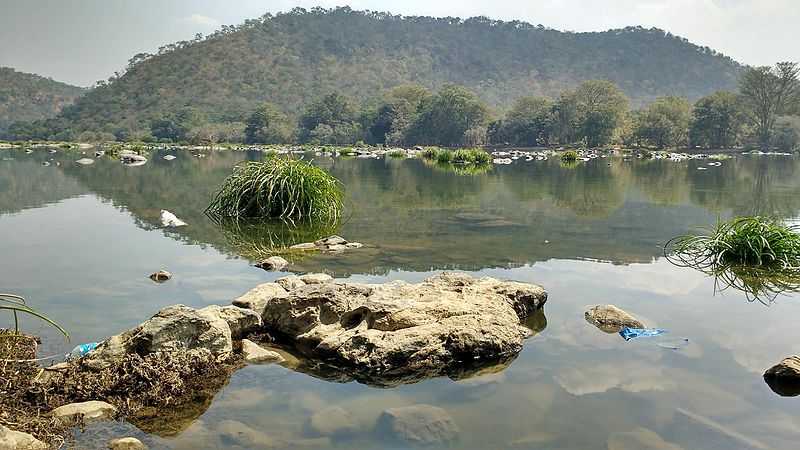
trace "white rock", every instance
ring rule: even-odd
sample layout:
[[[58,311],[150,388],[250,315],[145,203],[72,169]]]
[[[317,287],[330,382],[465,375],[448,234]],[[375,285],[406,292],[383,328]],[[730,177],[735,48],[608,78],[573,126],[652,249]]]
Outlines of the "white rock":
[[[286,291],[290,291],[296,289],[300,287],[305,286],[305,282],[304,282],[296,275],[292,274],[278,279],[277,278],[276,283],[283,287]]]
[[[280,283],[264,283],[249,291],[233,301],[233,305],[243,308],[249,309],[255,312],[260,316],[262,316],[267,303],[273,299],[278,298],[284,298],[288,296],[288,293]]]
[[[185,226],[188,224],[181,220],[176,216],[172,213],[166,210],[161,210],[160,219],[163,227],[178,227]]]
[[[276,363],[283,362],[284,358],[278,353],[274,351],[268,350],[253,342],[247,339],[242,339],[242,350],[245,361],[252,364],[255,363]]]
[[[74,403],[55,408],[51,413],[54,418],[64,421],[72,421],[81,420],[88,422],[111,419],[117,413],[117,408],[111,404],[101,401],[87,401],[89,402]]]
[[[263,260],[255,266],[268,271],[281,271],[285,269],[289,264],[287,260],[279,256],[273,256]]]
[[[78,160],[77,159],[76,163],[82,165],[90,165],[94,163],[94,160],[92,159],[86,158],[82,158]]]
[[[149,448],[140,441],[141,440],[131,437],[125,437],[112,440],[108,443],[108,448],[112,450],[146,450]]]
[[[327,283],[333,280],[333,277],[327,274],[321,273],[309,273],[311,274],[306,274],[299,277],[301,281],[302,281],[306,284],[320,284]]]
[[[45,450],[49,448],[44,442],[40,441],[27,433],[12,430],[0,424],[0,450],[14,450],[18,449],[23,450]]]

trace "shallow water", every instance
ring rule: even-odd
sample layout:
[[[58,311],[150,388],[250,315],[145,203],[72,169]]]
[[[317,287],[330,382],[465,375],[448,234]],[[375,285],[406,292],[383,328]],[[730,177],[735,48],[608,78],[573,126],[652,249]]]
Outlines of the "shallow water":
[[[795,449],[800,435],[800,398],[784,398],[773,393],[760,377],[764,370],[789,355],[798,353],[800,296],[788,293],[767,307],[734,290],[715,292],[715,280],[692,269],[675,267],[663,258],[662,245],[671,237],[735,214],[772,214],[792,220],[800,215],[800,159],[741,156],[710,168],[703,159],[684,162],[596,159],[568,169],[555,160],[498,166],[483,175],[465,176],[432,167],[418,160],[314,158],[347,186],[348,218],[337,233],[369,246],[337,256],[314,256],[292,261],[300,271],[328,271],[338,277],[373,282],[397,279],[417,281],[446,268],[540,284],[550,292],[541,330],[510,365],[460,380],[440,378],[388,389],[331,381],[280,366],[249,366],[237,372],[210,403],[185,413],[187,421],[150,435],[126,423],[94,425],[78,437],[78,446],[102,448],[111,436],[136,435],[155,448],[403,448],[373,428],[384,409],[422,403],[444,408],[460,429],[454,448],[593,449],[736,449],[740,448]],[[79,153],[0,150],[0,290],[24,295],[33,306],[56,319],[73,334],[70,345],[28,318],[24,329],[46,335],[44,353],[63,353],[76,343],[98,340],[140,323],[164,306],[180,303],[196,306],[226,303],[257,284],[279,277],[250,266],[254,243],[267,243],[273,229],[239,230],[216,224],[201,213],[215,188],[238,160],[262,158],[260,153],[212,152],[201,158],[182,151],[174,161],[163,161],[159,152],[143,167],[127,167],[105,157],[88,166],[76,165]],[[582,319],[586,304],[613,303],[690,344],[678,350],[663,349],[652,340],[629,341],[600,332]],[[306,425],[311,415],[335,406],[350,413],[356,429],[347,434],[320,438]],[[159,228],[159,210],[167,208],[190,225],[173,231]],[[146,275],[163,267],[174,274],[173,280],[157,286]]]

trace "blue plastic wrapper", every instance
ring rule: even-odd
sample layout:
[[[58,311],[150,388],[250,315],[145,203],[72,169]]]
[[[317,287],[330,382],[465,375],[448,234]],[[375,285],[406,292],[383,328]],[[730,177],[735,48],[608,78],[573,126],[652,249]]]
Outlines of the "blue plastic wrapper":
[[[653,337],[660,336],[668,331],[661,329],[653,329],[637,328],[623,327],[619,332],[620,336],[627,341],[643,337]]]
[[[90,343],[87,343],[76,346],[67,356],[68,360],[78,359],[86,355],[95,349],[99,344],[98,342],[94,342]]]

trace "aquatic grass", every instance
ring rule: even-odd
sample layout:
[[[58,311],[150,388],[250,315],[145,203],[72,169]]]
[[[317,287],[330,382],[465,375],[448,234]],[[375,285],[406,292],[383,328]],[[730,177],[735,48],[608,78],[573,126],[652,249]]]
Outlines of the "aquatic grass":
[[[445,150],[440,150],[436,153],[435,158],[435,160],[439,163],[449,163],[453,162],[453,154],[451,151]]]
[[[57,323],[43,314],[28,306],[24,298],[15,294],[0,293],[0,310],[10,311],[12,313],[14,320],[14,330],[16,334],[19,334],[19,314],[22,313],[35,317],[49,324],[63,334],[65,338],[69,339],[69,333]]]
[[[485,164],[489,163],[491,159],[488,153],[479,149],[458,149],[452,153],[452,162],[462,164]]]
[[[493,165],[489,163],[473,164],[455,164],[451,162],[439,162],[435,160],[427,160],[423,159],[424,164],[438,171],[452,173],[464,176],[471,176],[484,174],[492,170]]]
[[[422,158],[427,159],[436,159],[437,154],[439,153],[440,149],[439,149],[435,147],[427,147],[423,149],[421,154]]]
[[[705,234],[685,235],[674,238],[665,245],[664,252],[668,260],[679,266],[692,267],[715,277],[724,289],[732,287],[745,292],[749,300],[758,300],[764,303],[771,302],[779,293],[800,289],[800,227],[787,225],[774,218],[759,216],[733,218],[728,221],[720,221]]]
[[[271,256],[284,256],[294,260],[309,255],[314,252],[293,250],[289,247],[293,245],[308,242],[312,242],[337,233],[340,223],[309,223],[295,224],[277,220],[266,221],[260,220],[243,220],[224,219],[215,221],[220,228],[230,249],[238,256],[254,262],[259,261]]]
[[[563,152],[560,157],[562,161],[569,162],[577,161],[578,157],[578,153],[576,151],[572,150],[568,150],[568,151]]]
[[[256,218],[328,223],[335,223],[341,218],[343,206],[343,188],[340,182],[321,168],[316,167],[304,160],[279,157],[273,157],[263,161],[249,161],[235,166],[232,174],[225,180],[206,211],[208,215],[224,218],[241,219]]]
[[[405,151],[403,150],[396,149],[388,152],[387,155],[392,158],[405,158],[407,155]]]

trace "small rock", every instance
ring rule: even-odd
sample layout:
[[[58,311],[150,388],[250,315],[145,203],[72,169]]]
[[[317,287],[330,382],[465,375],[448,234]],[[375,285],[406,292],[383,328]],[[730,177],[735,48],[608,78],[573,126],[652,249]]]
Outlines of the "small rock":
[[[117,413],[117,408],[111,404],[101,401],[89,401],[80,403],[73,403],[56,408],[51,413],[54,418],[64,421],[77,421],[82,419],[84,422],[88,422],[111,419]]]
[[[346,248],[351,249],[358,249],[363,247],[363,245],[362,243],[354,242],[349,242],[346,244]]]
[[[283,277],[276,280],[276,283],[283,287],[286,291],[290,291],[296,289],[305,285],[305,283],[296,275],[289,275],[284,277]]]
[[[379,418],[376,427],[379,433],[387,435],[393,439],[415,445],[439,445],[451,443],[457,440],[460,429],[449,414],[442,408],[424,404],[386,409]]]
[[[12,430],[0,424],[0,449],[5,450],[12,450],[16,449],[27,450],[45,450],[49,448],[44,442],[40,441],[27,433]]]
[[[289,249],[296,250],[314,250],[318,249],[317,245],[314,243],[299,243],[301,244],[292,245]]]
[[[335,436],[340,437],[354,434],[358,432],[359,428],[353,417],[349,412],[338,406],[326,408],[313,414],[308,420],[305,427],[307,432],[314,436]]]
[[[78,160],[77,159],[76,163],[82,165],[90,165],[94,163],[94,160],[92,159],[86,158],[82,158]]]
[[[247,339],[242,339],[242,350],[245,361],[252,364],[257,363],[279,363],[284,361],[284,359],[279,353],[266,349],[255,343]]]
[[[108,443],[108,448],[112,450],[146,450],[149,448],[140,441],[141,440],[131,437],[125,437],[112,440]]]
[[[255,312],[260,316],[263,316],[264,311],[268,302],[275,298],[285,298],[289,295],[282,285],[278,283],[264,283],[249,291],[233,301],[233,305],[239,307],[249,309]]]
[[[640,321],[628,313],[613,305],[598,305],[589,307],[585,314],[585,318],[587,321],[606,333],[615,333],[620,331],[623,327],[638,328],[644,328],[644,324]]]
[[[155,272],[150,275],[149,276],[150,279],[157,283],[162,283],[167,281],[171,279],[173,275],[169,272],[164,270],[160,270],[156,272]]]
[[[285,269],[289,264],[287,260],[279,256],[272,256],[256,264],[255,266],[268,271],[281,271]]]
[[[172,213],[166,210],[161,210],[160,220],[162,224],[162,226],[167,227],[179,227],[186,226],[187,223],[178,218]]]
[[[331,236],[327,237],[314,242],[315,245],[321,247],[328,247],[334,245],[345,245],[348,241],[340,236],[336,235]]]
[[[333,244],[335,245],[331,245],[327,246],[327,250],[333,252],[340,252],[345,250],[349,248],[346,245],[342,244]]]
[[[786,397],[792,397],[800,395],[800,356],[792,356],[782,360],[780,363],[767,370],[763,375],[764,379],[770,388],[777,394]]]
[[[176,156],[169,154],[164,156],[163,155],[163,159],[168,161],[172,161],[172,160],[176,159]]]
[[[334,278],[327,274],[321,273],[309,273],[311,274],[306,274],[299,277],[301,281],[302,281],[306,284],[321,284],[329,282]]]

